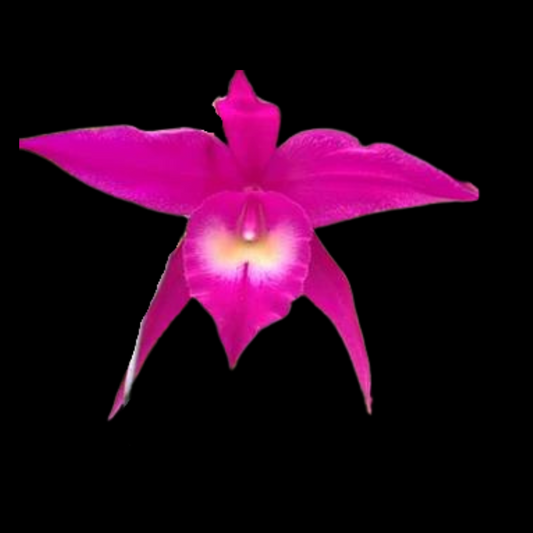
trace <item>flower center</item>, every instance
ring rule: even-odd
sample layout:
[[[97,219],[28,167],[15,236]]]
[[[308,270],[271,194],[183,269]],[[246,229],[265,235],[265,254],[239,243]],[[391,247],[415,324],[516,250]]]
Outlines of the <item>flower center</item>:
[[[203,236],[204,249],[209,263],[215,271],[221,273],[225,272],[230,276],[236,275],[244,265],[248,265],[250,269],[250,275],[260,276],[269,273],[282,271],[285,264],[292,258],[294,251],[294,236],[290,226],[277,224],[274,228],[267,225],[267,216],[260,197],[251,195],[247,198],[233,227],[229,227],[217,222],[210,224]]]
[[[187,259],[188,280],[191,285],[195,285],[195,279],[204,276],[212,280],[232,282],[245,279],[256,287],[269,283],[274,283],[293,273],[299,280],[306,275],[310,252],[308,243],[313,233],[307,221],[293,204],[274,193],[224,193],[216,196],[191,217],[185,247]]]

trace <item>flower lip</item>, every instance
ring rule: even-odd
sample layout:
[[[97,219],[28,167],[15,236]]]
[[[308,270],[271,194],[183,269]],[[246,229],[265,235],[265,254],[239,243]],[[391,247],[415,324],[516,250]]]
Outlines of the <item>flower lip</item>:
[[[197,299],[214,318],[232,367],[236,364],[243,351],[260,330],[286,316],[289,312],[293,301],[302,295],[311,257],[312,226],[304,211],[296,204],[281,194],[269,193],[221,193],[210,198],[190,219],[187,236],[184,242],[184,259],[185,273],[191,297]]]

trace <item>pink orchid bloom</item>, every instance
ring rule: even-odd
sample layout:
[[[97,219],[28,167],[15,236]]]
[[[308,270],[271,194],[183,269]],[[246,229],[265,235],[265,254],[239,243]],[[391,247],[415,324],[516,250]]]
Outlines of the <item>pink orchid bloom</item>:
[[[208,132],[186,128],[148,133],[129,126],[95,128],[45,135],[19,140],[19,147],[48,159],[83,182],[106,193],[159,212],[190,217],[187,233],[170,257],[165,272],[141,326],[133,356],[118,392],[109,419],[113,418],[129,398],[133,384],[156,342],[190,300],[197,299],[214,319],[232,369],[245,349],[261,330],[287,316],[294,300],[306,296],[333,321],[347,348],[370,414],[372,406],[370,368],[349,282],[313,232],[315,228],[382,211],[455,201],[466,202],[478,200],[479,192],[472,184],[455,181],[443,172],[393,146],[382,143],[364,147],[350,134],[333,130],[312,130],[297,134],[277,149],[280,115],[278,107],[258,98],[242,70],[236,71],[227,97],[216,100],[214,106],[224,125],[228,146]]]

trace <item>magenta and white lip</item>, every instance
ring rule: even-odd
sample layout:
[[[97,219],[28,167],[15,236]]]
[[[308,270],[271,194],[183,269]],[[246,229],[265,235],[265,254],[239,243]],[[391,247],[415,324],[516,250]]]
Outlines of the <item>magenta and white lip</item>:
[[[184,245],[184,259],[185,273],[191,296],[199,300],[215,320],[232,365],[236,364],[238,358],[246,346],[260,330],[287,315],[294,300],[302,295],[311,257],[310,244],[313,232],[310,222],[301,208],[282,195],[269,192],[247,192],[243,193],[222,193],[211,198],[191,217]]]

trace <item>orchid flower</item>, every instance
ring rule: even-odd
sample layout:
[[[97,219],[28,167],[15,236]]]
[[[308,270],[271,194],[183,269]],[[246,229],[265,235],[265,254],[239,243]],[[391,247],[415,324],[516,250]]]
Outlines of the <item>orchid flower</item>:
[[[86,184],[111,195],[159,212],[190,218],[186,234],[170,256],[165,271],[141,326],[134,353],[119,389],[109,419],[129,400],[132,385],[157,341],[190,300],[196,298],[214,319],[231,367],[235,368],[244,350],[261,330],[287,316],[294,300],[305,295],[334,323],[346,346],[361,387],[369,414],[372,408],[370,367],[348,279],[318,240],[313,229],[378,212],[452,201],[466,202],[478,200],[478,191],[472,184],[455,181],[445,173],[389,144],[363,146],[349,133],[332,130],[313,130],[299,133],[277,148],[280,119],[279,107],[258,98],[242,70],[237,70],[230,84],[228,97],[215,100],[216,113],[221,117],[228,144],[203,131],[185,128],[148,133],[129,126],[94,128],[45,135],[19,140],[19,148],[46,158]]]

